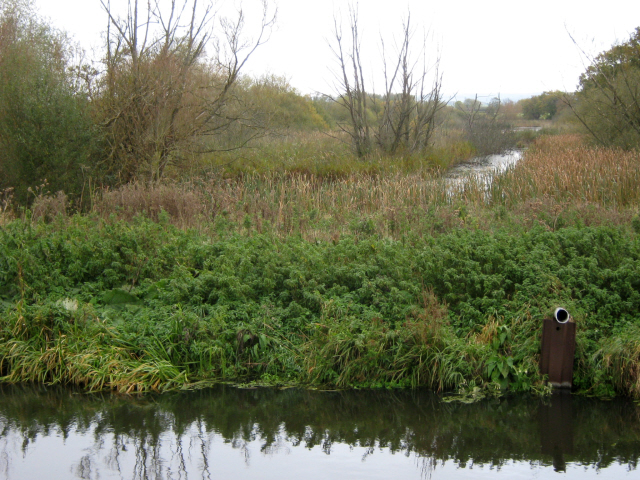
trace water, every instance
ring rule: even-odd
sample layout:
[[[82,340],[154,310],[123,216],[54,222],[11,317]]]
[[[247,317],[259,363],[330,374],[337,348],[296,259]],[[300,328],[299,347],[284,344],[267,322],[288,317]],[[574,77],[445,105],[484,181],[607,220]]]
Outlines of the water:
[[[464,186],[471,179],[475,182],[486,187],[490,186],[494,176],[498,174],[503,173],[516,164],[522,157],[522,151],[518,150],[513,150],[500,154],[490,155],[482,157],[476,157],[467,162],[454,166],[446,175],[448,186],[451,190],[455,190]]]
[[[637,465],[640,454],[640,407],[628,400],[604,401],[561,395],[542,401],[526,396],[483,401],[473,404],[449,403],[426,391],[374,391],[318,392],[295,389],[240,389],[224,386],[206,390],[140,397],[83,394],[69,390],[3,386],[0,392],[0,478],[13,479],[176,479],[199,478],[208,479],[388,479],[553,478],[638,478]]]

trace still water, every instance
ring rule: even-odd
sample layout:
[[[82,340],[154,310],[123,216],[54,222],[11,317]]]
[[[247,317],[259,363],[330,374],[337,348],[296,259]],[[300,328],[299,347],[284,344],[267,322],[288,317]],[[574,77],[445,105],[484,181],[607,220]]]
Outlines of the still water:
[[[503,173],[516,164],[522,157],[522,151],[518,150],[512,150],[503,153],[474,158],[469,161],[457,165],[447,172],[446,178],[449,189],[453,191],[464,187],[470,180],[487,188],[491,183],[494,176]]]
[[[640,456],[640,407],[627,399],[608,401],[560,395],[544,400],[523,396],[481,401],[473,404],[449,403],[427,391],[369,391],[323,392],[294,389],[241,389],[225,386],[205,390],[139,397],[82,394],[68,389],[0,386],[0,478],[7,479],[306,479],[340,479],[601,478],[640,478],[636,465]]]

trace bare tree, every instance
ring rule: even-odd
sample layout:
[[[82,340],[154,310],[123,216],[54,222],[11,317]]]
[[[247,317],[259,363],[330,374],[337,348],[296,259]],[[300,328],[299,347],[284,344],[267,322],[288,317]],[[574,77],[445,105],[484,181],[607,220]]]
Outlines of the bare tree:
[[[360,54],[361,50],[357,8],[350,4],[349,8],[350,30],[350,43],[346,47],[344,43],[342,28],[334,15],[334,27],[335,45],[331,46],[340,68],[340,72],[337,76],[338,81],[337,86],[338,93],[335,100],[348,111],[350,122],[349,126],[341,124],[338,125],[341,130],[349,135],[355,151],[358,156],[363,156],[369,152],[371,147],[371,137],[367,112],[368,95],[365,88],[365,81]]]
[[[515,139],[511,126],[502,119],[500,113],[502,102],[499,95],[491,99],[488,104],[483,104],[475,94],[474,99],[467,99],[463,102],[456,102],[456,109],[463,120],[466,139],[475,147],[478,155],[487,155],[501,153],[514,147]]]
[[[255,50],[266,41],[276,19],[267,0],[262,0],[262,15],[257,34],[252,38],[245,36],[245,13],[240,9],[235,19],[224,18],[216,19],[212,2],[200,0],[171,0],[162,3],[168,8],[162,8],[159,0],[129,0],[126,16],[122,19],[113,13],[110,0],[100,0],[108,18],[106,41],[105,71],[98,98],[109,152],[100,166],[103,174],[113,183],[122,183],[135,179],[160,179],[169,164],[180,162],[191,156],[214,150],[242,148],[259,132],[250,114],[244,109],[234,91],[242,69]]]
[[[382,117],[376,132],[376,140],[379,147],[388,153],[397,153],[400,149],[410,152],[420,151],[428,146],[436,125],[436,115],[446,104],[442,99],[441,93],[442,77],[439,71],[439,58],[433,64],[434,76],[433,83],[429,84],[429,68],[426,57],[427,43],[426,34],[423,38],[421,49],[421,58],[414,59],[410,50],[414,43],[414,33],[411,27],[411,17],[409,12],[402,26],[402,41],[396,52],[396,61],[392,72],[389,68],[385,50],[385,41],[381,38],[385,87],[383,102]],[[399,86],[399,93],[394,93]]]
[[[375,146],[387,153],[394,154],[401,151],[411,153],[421,151],[429,146],[436,124],[437,113],[445,106],[441,94],[442,77],[439,71],[439,58],[429,68],[427,60],[427,42],[425,34],[417,59],[413,54],[414,40],[410,13],[402,25],[402,41],[396,46],[392,62],[387,56],[385,40],[381,37],[384,83],[383,95],[376,95],[374,91],[367,93],[362,64],[362,50],[357,7],[349,6],[350,38],[345,41],[339,21],[334,18],[334,42],[331,47],[339,67],[336,86],[337,94],[332,98],[349,112],[349,124],[339,124],[339,128],[348,134],[357,156],[364,156]],[[429,80],[433,71],[433,81]]]

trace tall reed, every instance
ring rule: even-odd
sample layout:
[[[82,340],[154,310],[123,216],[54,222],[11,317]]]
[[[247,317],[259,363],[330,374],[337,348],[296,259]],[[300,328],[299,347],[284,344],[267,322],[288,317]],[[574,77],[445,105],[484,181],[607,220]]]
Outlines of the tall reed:
[[[548,197],[558,202],[591,203],[610,208],[627,206],[640,200],[640,152],[585,145],[577,135],[541,137],[525,154],[524,159],[511,170],[495,179],[491,188],[492,201],[503,202],[510,207],[528,199]]]
[[[295,234],[308,239],[334,239],[345,234],[377,234],[395,239],[410,234],[418,236],[464,226],[485,228],[498,223],[505,217],[526,223],[544,221],[553,229],[574,216],[587,224],[627,221],[640,200],[640,153],[585,146],[578,136],[541,137],[527,152],[516,166],[490,179],[472,175],[464,179],[450,180],[443,171],[429,170],[380,174],[357,172],[338,176],[280,171],[268,173],[239,173],[231,177],[212,175],[187,181],[154,185],[130,184],[115,190],[103,190],[93,201],[93,211],[106,218],[111,215],[129,220],[139,213],[155,220],[163,219],[183,228],[207,229],[215,224],[223,230],[246,233],[271,231],[284,236]]]

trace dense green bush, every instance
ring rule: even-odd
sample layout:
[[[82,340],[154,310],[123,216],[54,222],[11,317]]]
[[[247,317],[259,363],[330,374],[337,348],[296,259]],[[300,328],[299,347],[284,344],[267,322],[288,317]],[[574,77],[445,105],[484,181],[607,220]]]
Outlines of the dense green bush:
[[[635,329],[640,309],[640,245],[636,234],[623,227],[567,228],[553,233],[544,229],[481,231],[463,230],[406,242],[370,237],[347,237],[335,242],[308,242],[296,237],[281,238],[271,235],[213,237],[182,231],[140,218],[131,223],[102,221],[89,217],[75,217],[66,223],[36,224],[15,221],[0,229],[1,366],[5,382],[34,380],[80,384],[93,388],[136,389],[169,388],[204,380],[260,379],[267,381],[340,386],[427,386],[444,391],[494,385],[515,390],[540,389],[543,381],[537,372],[541,319],[560,304],[569,310],[579,325],[575,383],[585,392],[637,394],[635,371],[620,356],[614,342],[636,342]]]

